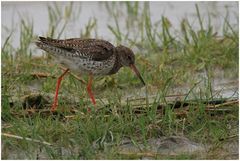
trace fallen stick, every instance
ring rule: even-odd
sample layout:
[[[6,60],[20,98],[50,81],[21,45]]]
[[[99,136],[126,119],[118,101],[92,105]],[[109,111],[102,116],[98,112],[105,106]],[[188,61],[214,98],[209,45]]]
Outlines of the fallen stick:
[[[43,78],[50,77],[54,78],[56,77],[52,76],[48,73],[47,73],[33,72],[29,74],[32,76],[38,78]]]
[[[68,72],[78,80],[82,82],[84,84],[86,84],[85,80],[81,79],[80,77],[76,75],[71,72]],[[65,71],[67,69],[64,67],[60,66],[58,67]]]
[[[47,64],[49,65],[42,64],[30,63],[35,66],[46,67],[51,67],[55,65],[52,64]],[[68,72],[78,80],[82,82],[84,84],[86,84],[86,82],[82,79],[76,75],[71,72]],[[60,69],[65,70],[67,69],[61,66],[59,66]]]
[[[118,152],[118,154],[122,155],[126,155],[138,157],[155,157],[160,155],[160,154],[152,152]]]
[[[23,137],[11,134],[6,133],[2,133],[3,136],[14,138],[22,140],[26,139],[25,140],[34,142],[39,143],[46,144],[44,145],[52,146],[52,144],[45,141],[42,141],[34,139]]]
[[[220,104],[214,105],[207,105],[207,108],[215,108],[223,106],[235,104],[239,102],[239,100],[233,100],[231,101],[225,102]]]

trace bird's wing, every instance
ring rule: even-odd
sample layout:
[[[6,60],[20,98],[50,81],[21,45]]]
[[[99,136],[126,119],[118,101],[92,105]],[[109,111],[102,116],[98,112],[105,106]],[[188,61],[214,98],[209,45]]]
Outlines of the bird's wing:
[[[81,57],[83,59],[90,59],[95,61],[99,61],[107,59],[113,54],[113,51],[115,47],[110,43],[108,41],[96,39],[74,39],[58,40],[49,38],[39,37],[39,42],[52,46],[59,48],[73,54],[73,56]]]

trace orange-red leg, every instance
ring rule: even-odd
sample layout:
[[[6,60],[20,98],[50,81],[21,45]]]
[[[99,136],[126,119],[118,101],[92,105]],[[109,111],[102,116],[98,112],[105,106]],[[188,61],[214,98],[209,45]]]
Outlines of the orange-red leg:
[[[91,73],[89,76],[89,78],[87,88],[88,93],[90,97],[93,104],[96,105],[96,102],[93,94],[91,90],[92,83],[93,77]]]
[[[51,111],[55,111],[57,107],[58,103],[58,94],[60,85],[62,80],[64,76],[69,70],[70,69],[66,69],[62,75],[58,78],[56,88],[54,100],[53,104],[51,108]]]

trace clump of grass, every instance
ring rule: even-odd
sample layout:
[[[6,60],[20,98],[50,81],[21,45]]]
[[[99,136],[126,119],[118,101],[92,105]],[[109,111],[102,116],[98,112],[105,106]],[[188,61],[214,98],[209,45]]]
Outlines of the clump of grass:
[[[78,8],[74,7],[74,2],[71,2],[62,7],[56,2],[52,3],[54,4],[48,6],[49,24],[49,32],[48,30],[47,36],[51,37],[55,37],[59,39],[62,35],[64,31],[67,26],[71,21],[75,21],[79,16],[80,12],[80,8]]]
[[[85,31],[81,31],[80,36],[82,38],[91,38],[91,34],[94,29],[96,29],[97,25],[97,21],[96,18],[91,18],[93,19],[89,19],[88,23],[85,28]],[[95,36],[96,38],[97,36],[97,32],[94,33],[96,33]]]

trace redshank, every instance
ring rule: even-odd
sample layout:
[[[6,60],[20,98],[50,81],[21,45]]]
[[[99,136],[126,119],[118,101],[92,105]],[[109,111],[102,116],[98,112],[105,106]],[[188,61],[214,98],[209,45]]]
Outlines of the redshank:
[[[120,45],[116,47],[107,41],[98,39],[84,39],[76,38],[61,40],[54,39],[50,38],[40,37],[36,43],[38,47],[51,54],[57,61],[59,63],[63,65],[67,68],[63,73],[57,80],[56,90],[53,104],[50,111],[55,111],[57,107],[58,101],[58,93],[61,82],[65,74],[70,70],[74,72],[80,73],[84,73],[89,74],[89,78],[87,88],[87,90],[93,104],[95,105],[96,103],[94,96],[91,90],[92,82],[94,75],[99,75],[101,76],[114,74],[118,72],[120,68],[125,66],[131,68],[145,86],[145,83],[138,70],[135,65],[135,58],[134,54],[132,50],[124,46]]]

